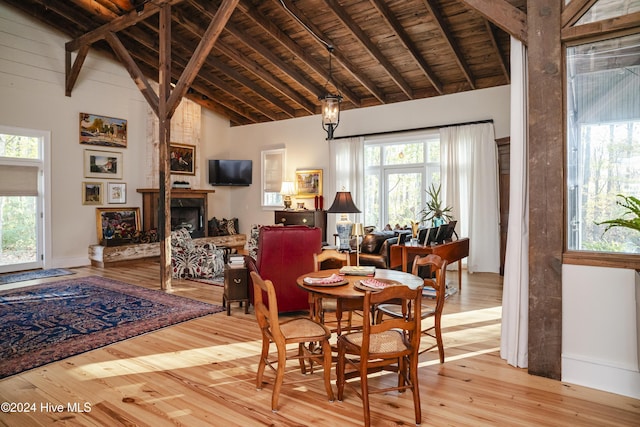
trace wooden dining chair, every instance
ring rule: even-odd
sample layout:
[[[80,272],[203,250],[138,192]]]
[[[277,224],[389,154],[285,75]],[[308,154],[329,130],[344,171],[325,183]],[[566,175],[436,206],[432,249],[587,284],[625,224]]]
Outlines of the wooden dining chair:
[[[307,317],[294,318],[281,323],[278,316],[277,300],[273,284],[270,280],[264,280],[253,270],[251,276],[254,288],[254,308],[257,320],[262,333],[262,348],[257,373],[257,390],[262,389],[264,372],[267,365],[276,372],[272,395],[272,411],[276,412],[278,408],[278,400],[284,377],[286,361],[293,359],[299,360],[302,373],[306,373],[305,360],[311,360],[323,366],[324,385],[330,402],[334,400],[334,396],[330,379],[332,359],[331,348],[329,341],[331,333],[327,327]],[[275,343],[277,350],[277,361],[269,360],[269,352],[271,343]],[[287,348],[288,344],[298,344],[297,354],[288,356]],[[266,295],[266,302],[263,298],[263,291]],[[319,348],[316,343],[320,343]]]
[[[341,333],[342,314],[347,311],[347,320],[346,318],[347,328],[350,330],[352,322],[352,310],[341,301],[331,298],[322,298],[314,294],[310,296],[310,304],[315,310],[314,314],[316,319],[325,324],[325,313],[334,313],[336,317],[336,328],[331,331]],[[331,268],[346,266],[351,266],[350,254],[346,252],[340,252],[334,249],[327,249],[314,254],[314,272],[321,271],[324,263],[328,263]]]
[[[415,289],[402,285],[388,286],[380,291],[366,291],[362,308],[363,318],[363,330],[356,332],[347,333],[338,337],[337,388],[338,401],[343,401],[345,385],[354,386],[348,379],[360,378],[360,390],[356,389],[363,402],[364,425],[368,427],[370,423],[369,395],[375,393],[386,393],[392,391],[403,391],[410,389],[413,395],[416,425],[421,423],[421,412],[418,379],[418,363],[420,339],[420,313],[414,309],[421,306],[422,286]],[[372,308],[390,301],[400,302],[402,318],[387,318],[380,322],[374,322]],[[397,386],[387,387],[380,385],[377,389],[371,386],[367,375],[387,369],[398,373]]]
[[[430,254],[423,257],[418,257],[414,258],[412,269],[412,274],[419,275],[420,269],[425,267],[429,272],[428,277],[424,279],[424,287],[433,287],[435,291],[435,300],[428,300],[424,299],[421,308],[421,320],[433,318],[433,323],[422,329],[422,334],[433,339],[430,345],[424,346],[420,349],[420,354],[437,347],[439,355],[440,363],[444,363],[445,357],[441,327],[441,319],[445,301],[446,287],[446,275],[447,261],[434,254]],[[384,315],[397,318],[402,317],[401,306],[391,303],[389,304],[381,304],[376,309],[376,320],[380,322]],[[432,278],[433,273],[435,273],[435,277]]]

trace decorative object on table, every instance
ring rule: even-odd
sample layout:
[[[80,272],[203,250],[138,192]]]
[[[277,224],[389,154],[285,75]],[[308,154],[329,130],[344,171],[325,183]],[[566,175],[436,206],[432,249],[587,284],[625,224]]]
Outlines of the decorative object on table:
[[[189,182],[185,181],[174,181],[172,184],[172,188],[190,189],[191,188],[191,184]]]
[[[121,152],[90,150],[84,150],[84,177],[89,178],[122,179],[123,172],[122,171],[122,160],[123,156]]]
[[[338,213],[342,215],[336,223],[337,232],[340,241],[339,250],[342,251],[346,251],[350,250],[349,242],[353,224],[349,219],[347,215],[349,213],[359,213],[361,212],[355,205],[352,199],[350,192],[343,191],[341,192],[337,192],[333,203],[327,212],[330,213]]]
[[[344,266],[338,271],[342,275],[346,275],[367,276],[371,276],[375,274],[376,266]]]
[[[127,146],[127,120],[96,115],[85,113],[80,113],[79,125],[80,135],[79,140],[80,144],[126,148]]]
[[[196,146],[174,143],[170,143],[169,153],[170,161],[170,170],[172,174],[195,175],[196,153]]]
[[[115,204],[122,204],[126,203],[126,183],[115,183],[109,182],[107,185],[108,190],[107,193],[108,203]]]
[[[616,204],[626,209],[619,218],[608,220],[601,222],[596,222],[597,225],[607,225],[603,233],[605,233],[615,227],[619,227],[628,228],[633,230],[640,231],[640,199],[632,196],[626,196],[622,194],[617,194],[617,196],[623,200],[617,200]]]
[[[97,235],[98,241],[104,243],[103,240],[118,239],[125,241],[130,241],[136,232],[140,230],[140,208],[135,207],[133,208],[96,208],[96,217]]]
[[[326,93],[319,98],[321,105],[322,125],[327,133],[327,140],[332,140],[334,136],[334,130],[338,127],[340,116],[340,105],[342,98],[337,87],[332,79],[332,58],[334,47],[327,43],[327,49],[329,52],[329,73],[327,81],[324,88]],[[331,93],[328,88],[329,85],[332,85],[338,93],[334,94]]]
[[[311,198],[322,195],[322,183],[323,179],[322,174],[322,169],[317,169],[313,170],[296,170],[296,186],[297,190],[296,194],[296,198]]]
[[[103,183],[99,182],[82,182],[82,205],[99,205],[103,204]]]
[[[300,210],[306,210],[305,203],[303,202],[298,202],[297,205],[297,209]]]
[[[432,183],[426,191],[428,198],[424,208],[420,212],[422,222],[432,221],[433,226],[437,227],[454,218],[451,213],[453,207],[447,206],[443,207],[443,202],[441,198],[441,186]]]
[[[360,266],[360,261],[359,257],[360,251],[360,237],[364,236],[364,228],[362,223],[354,223],[352,228],[351,235],[355,237],[356,239],[356,256],[357,266]]]
[[[293,182],[289,181],[283,181],[281,186],[280,193],[283,197],[284,209],[286,210],[290,210],[292,205],[292,201],[291,196],[296,195],[295,187]]]
[[[421,223],[417,222],[411,221],[411,222],[412,244],[416,244],[418,241],[418,235],[420,224]]]
[[[44,284],[0,291],[0,299],[11,303],[0,304],[0,334],[3,338],[3,344],[0,348],[0,379],[5,377],[113,343],[191,319],[223,311],[222,307],[155,290],[148,289],[111,279],[94,276],[69,279]],[[34,330],[42,330],[42,324],[47,324],[46,333],[37,334],[34,340]]]

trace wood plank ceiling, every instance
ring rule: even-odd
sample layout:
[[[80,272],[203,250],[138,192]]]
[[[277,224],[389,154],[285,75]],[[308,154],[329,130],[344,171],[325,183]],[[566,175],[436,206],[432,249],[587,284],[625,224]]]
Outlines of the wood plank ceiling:
[[[343,96],[342,110],[392,103],[509,84],[509,35],[468,5],[468,0],[241,0],[190,87],[186,96],[199,104],[228,118],[233,126],[299,117],[320,113],[319,95],[338,92]],[[68,35],[72,41],[124,15],[134,14],[169,0],[1,0]],[[220,5],[220,0],[172,0],[171,74],[175,83],[183,71]],[[150,79],[158,81],[159,17],[157,13],[115,33],[142,72]],[[105,39],[90,44],[92,48],[118,59]],[[510,6],[526,12],[526,0],[508,0],[495,3]],[[326,44],[333,46],[331,82],[329,82],[329,53]]]

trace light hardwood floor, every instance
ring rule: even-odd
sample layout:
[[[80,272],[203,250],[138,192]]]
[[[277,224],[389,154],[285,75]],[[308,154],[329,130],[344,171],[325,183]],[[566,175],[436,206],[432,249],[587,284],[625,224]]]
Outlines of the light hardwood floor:
[[[35,404],[37,411],[28,413],[0,413],[0,426],[68,425],[79,426],[338,426],[362,426],[362,408],[360,399],[347,389],[344,402],[328,402],[319,371],[303,376],[295,363],[289,363],[277,413],[271,413],[270,403],[273,374],[267,369],[265,387],[259,392],[255,386],[255,374],[260,348],[260,336],[252,309],[247,316],[234,302],[231,316],[221,313],[207,316],[130,339],[0,380],[0,401]],[[501,277],[491,274],[463,274],[463,290],[448,299],[443,319],[446,363],[438,363],[437,351],[421,355],[420,379],[423,425],[443,426],[640,426],[640,401],[630,398],[529,375],[525,370],[512,367],[499,357]],[[372,395],[372,426],[414,425],[411,393]],[[42,280],[34,283],[91,275],[99,275],[155,289],[159,289],[159,267],[157,263],[142,263],[116,269],[78,268],[75,276]],[[173,280],[173,294],[220,304],[223,288],[184,280]],[[83,409],[86,402],[89,412],[69,411],[67,406],[77,404]],[[66,407],[62,413],[45,410],[47,404]],[[388,374],[371,381],[394,382],[395,376]],[[454,271],[448,279],[456,279]]]

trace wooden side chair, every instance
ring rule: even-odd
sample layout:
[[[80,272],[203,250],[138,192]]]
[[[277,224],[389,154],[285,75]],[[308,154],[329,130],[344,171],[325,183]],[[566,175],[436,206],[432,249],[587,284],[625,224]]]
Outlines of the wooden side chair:
[[[262,348],[257,373],[257,390],[262,389],[264,372],[267,365],[276,372],[272,396],[272,411],[276,412],[278,408],[278,400],[284,376],[286,361],[293,359],[299,360],[302,373],[306,373],[304,359],[311,360],[323,366],[323,372],[325,388],[330,401],[335,400],[330,379],[332,356],[329,341],[331,333],[327,327],[306,317],[302,318],[296,318],[280,323],[278,316],[277,300],[273,284],[270,280],[264,280],[253,270],[251,276],[254,288],[254,306],[257,320],[262,333]],[[269,360],[270,343],[275,343],[277,350],[277,361]],[[287,355],[287,348],[288,344],[298,344],[297,355]],[[263,292],[266,293],[266,302],[263,298]],[[320,343],[319,349],[316,344]]]
[[[435,301],[423,299],[421,310],[421,320],[433,318],[433,324],[422,329],[422,334],[431,337],[434,341],[429,341],[433,344],[421,348],[420,354],[437,347],[440,359],[440,363],[444,363],[445,357],[441,328],[441,319],[445,301],[446,287],[446,275],[447,261],[436,255],[430,254],[423,257],[418,257],[414,258],[412,270],[412,274],[417,275],[421,267],[429,267],[430,277],[435,271],[435,278],[424,278],[424,287],[433,287],[435,290]],[[396,304],[383,304],[377,307],[377,321],[380,321],[385,315],[397,318],[402,317],[401,307]]]
[[[418,379],[418,363],[420,340],[420,313],[415,310],[421,306],[422,286],[414,289],[401,285],[387,287],[380,291],[366,291],[362,308],[363,318],[363,330],[356,332],[347,333],[338,337],[337,386],[338,392],[338,400],[343,401],[345,385],[354,386],[346,380],[353,378],[360,378],[360,390],[356,389],[363,402],[364,418],[364,425],[368,427],[370,423],[369,394],[412,389],[416,424],[421,424],[421,412]],[[398,382],[396,387],[370,387],[367,374],[389,369],[398,373]],[[372,308],[390,301],[400,304],[402,317],[398,318],[387,318],[380,322],[374,322]]]
[[[332,312],[336,314],[336,332],[341,333],[342,312],[347,312],[347,326],[350,330],[352,319],[352,310],[348,309],[343,303],[331,298],[325,299],[310,295],[310,305],[316,313],[312,313],[319,322],[325,323],[325,313]],[[323,263],[328,262],[332,265],[347,266],[351,265],[349,252],[340,252],[334,249],[328,249],[314,254],[314,271],[316,272],[323,269]]]

